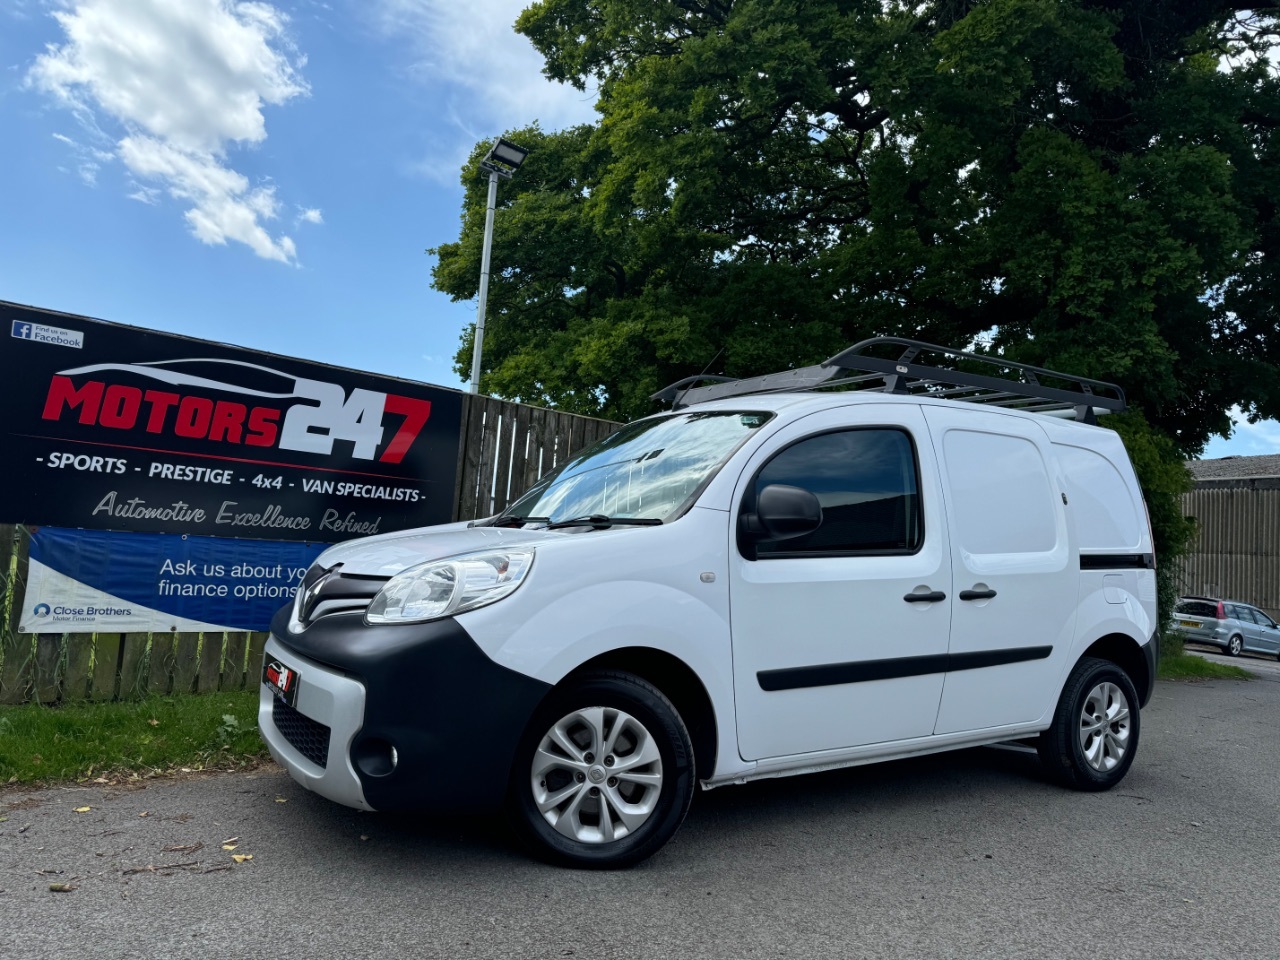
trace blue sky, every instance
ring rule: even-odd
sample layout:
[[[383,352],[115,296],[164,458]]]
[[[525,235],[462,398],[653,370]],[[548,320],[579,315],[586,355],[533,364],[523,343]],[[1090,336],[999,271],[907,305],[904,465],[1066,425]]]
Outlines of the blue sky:
[[[475,303],[455,303],[430,288],[430,247],[457,239],[461,212],[460,166],[475,143],[536,119],[548,130],[594,119],[591,95],[544,80],[538,55],[510,26],[527,0],[241,0],[0,0],[0,250],[0,298],[449,386],[463,386],[450,364],[462,330],[474,320]],[[1280,452],[1280,424],[1241,425],[1231,441],[1214,440],[1205,456]]]
[[[461,209],[460,165],[476,142],[537,118],[549,130],[593,119],[592,97],[543,79],[535,50],[511,29],[522,0],[284,0],[274,3],[221,0],[0,0],[0,224],[0,298],[451,386],[463,385],[450,366],[462,330],[474,320],[475,302],[456,304],[429,288],[432,260],[423,250],[458,238]]]

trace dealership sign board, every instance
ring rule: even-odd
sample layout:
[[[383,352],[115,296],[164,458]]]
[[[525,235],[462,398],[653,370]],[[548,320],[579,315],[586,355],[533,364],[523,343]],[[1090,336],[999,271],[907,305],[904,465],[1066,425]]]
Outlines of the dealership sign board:
[[[34,529],[30,541],[30,563],[18,630],[33,633],[212,631],[266,630],[274,613],[292,600],[305,572],[325,545],[288,541],[239,540],[194,536],[111,532],[42,527]]]
[[[0,403],[5,414],[5,469],[0,475],[0,521],[74,528],[325,543],[451,520],[457,471],[462,394],[456,391],[0,301]]]

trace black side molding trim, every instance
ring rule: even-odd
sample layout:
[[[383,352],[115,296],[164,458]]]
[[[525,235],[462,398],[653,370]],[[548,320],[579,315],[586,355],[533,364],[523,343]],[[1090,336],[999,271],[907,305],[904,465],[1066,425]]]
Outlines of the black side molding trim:
[[[1144,554],[1119,553],[1115,554],[1080,554],[1080,569],[1085,570],[1108,569],[1155,569],[1155,559],[1153,554],[1149,553]]]
[[[776,691],[911,677],[956,671],[976,669],[1048,658],[1054,650],[1052,646],[1033,647],[874,660],[759,671],[756,678],[764,691]]]
[[[1053,649],[1051,645],[1042,646],[962,653],[949,655],[950,663],[948,670],[952,672],[962,670],[978,669],[995,666],[1046,659],[1052,654]]]

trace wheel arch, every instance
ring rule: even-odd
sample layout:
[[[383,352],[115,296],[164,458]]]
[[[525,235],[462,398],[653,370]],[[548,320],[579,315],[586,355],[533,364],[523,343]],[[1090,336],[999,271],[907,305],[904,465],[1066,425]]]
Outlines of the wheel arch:
[[[685,724],[694,747],[695,773],[698,779],[709,779],[714,773],[718,750],[718,732],[714,708],[710,696],[698,675],[683,661],[670,653],[647,647],[627,647],[603,653],[579,665],[562,680],[564,684],[585,673],[601,669],[621,670],[635,674],[653,684],[673,703]]]
[[[1126,672],[1139,694],[1140,706],[1146,706],[1153,683],[1152,669],[1142,648],[1133,637],[1119,633],[1113,633],[1102,637],[1095,641],[1082,653],[1080,658],[1093,657],[1110,661]]]

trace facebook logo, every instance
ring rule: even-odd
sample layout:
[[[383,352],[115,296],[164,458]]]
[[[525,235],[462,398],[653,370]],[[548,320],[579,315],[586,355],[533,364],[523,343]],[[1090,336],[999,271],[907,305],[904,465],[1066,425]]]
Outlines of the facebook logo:
[[[20,320],[12,320],[11,337],[23,339],[43,344],[77,348],[83,348],[84,333],[40,324],[35,324]]]

